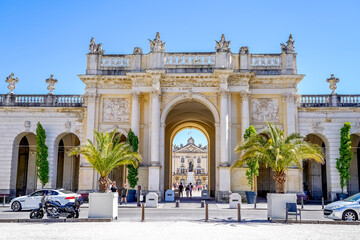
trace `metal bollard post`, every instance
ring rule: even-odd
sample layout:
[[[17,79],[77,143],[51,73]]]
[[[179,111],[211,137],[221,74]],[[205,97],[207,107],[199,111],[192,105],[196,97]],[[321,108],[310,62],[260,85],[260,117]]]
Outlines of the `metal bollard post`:
[[[142,203],[142,211],[141,222],[144,222],[145,220],[145,205],[146,204]]]
[[[302,196],[301,198],[301,209],[305,208],[304,207],[304,201]]]
[[[208,203],[206,203],[205,206],[205,222],[208,222],[209,221],[208,210]]]
[[[204,208],[205,202],[205,200],[202,200],[201,203],[201,208]]]
[[[176,200],[175,205],[176,208],[179,208],[180,206],[180,200]]]
[[[241,222],[241,206],[239,202],[238,204],[238,209],[237,207],[238,211],[238,222]]]
[[[257,196],[256,194],[254,201],[254,209],[256,209],[257,201]]]
[[[5,206],[5,203],[6,199],[5,195],[3,195],[3,206]]]
[[[324,197],[322,197],[322,209],[324,209]]]

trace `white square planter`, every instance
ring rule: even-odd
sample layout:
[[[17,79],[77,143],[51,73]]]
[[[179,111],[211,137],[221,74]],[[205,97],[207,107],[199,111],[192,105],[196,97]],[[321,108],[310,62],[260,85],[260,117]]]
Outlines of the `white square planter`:
[[[118,193],[109,192],[107,193],[90,193],[89,196],[89,209],[88,218],[106,218],[117,219],[118,215]]]
[[[267,195],[267,199],[268,215],[267,213],[268,219],[285,219],[286,215],[286,203],[296,203],[297,198],[296,194],[284,194],[272,193],[268,193]]]

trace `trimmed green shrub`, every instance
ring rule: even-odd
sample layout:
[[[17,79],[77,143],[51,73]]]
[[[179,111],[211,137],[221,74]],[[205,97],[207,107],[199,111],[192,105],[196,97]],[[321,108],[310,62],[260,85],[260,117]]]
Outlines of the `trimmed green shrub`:
[[[38,121],[37,125],[36,134],[36,160],[37,172],[37,176],[41,183],[43,188],[49,180],[49,163],[47,159],[48,155],[48,148],[46,144],[45,145],[46,137],[46,133],[44,129],[40,123]]]

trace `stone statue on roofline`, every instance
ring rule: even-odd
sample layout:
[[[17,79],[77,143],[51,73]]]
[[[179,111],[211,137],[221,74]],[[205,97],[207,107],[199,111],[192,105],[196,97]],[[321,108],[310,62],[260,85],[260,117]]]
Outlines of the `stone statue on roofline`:
[[[158,31],[156,34],[156,36],[154,40],[152,40],[148,39],[150,44],[150,52],[153,53],[161,52],[165,52],[165,48],[166,42],[163,43],[161,39],[160,40],[160,35]]]
[[[283,43],[279,44],[281,45],[281,48],[282,52],[289,53],[294,53],[295,51],[294,41],[295,42],[293,39],[292,34],[290,34],[289,39],[286,43],[286,45]]]
[[[225,36],[226,35],[222,34],[221,39],[220,41],[216,41],[216,45],[215,48],[216,52],[230,52],[230,50],[231,50],[229,46],[230,46],[231,41],[225,41]]]
[[[89,47],[90,53],[97,54],[104,54],[104,51],[102,49],[102,43],[96,44],[94,39],[92,36]]]

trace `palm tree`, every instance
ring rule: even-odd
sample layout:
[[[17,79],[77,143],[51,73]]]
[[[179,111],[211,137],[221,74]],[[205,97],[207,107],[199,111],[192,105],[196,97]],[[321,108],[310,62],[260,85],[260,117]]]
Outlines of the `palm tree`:
[[[276,185],[276,193],[285,193],[286,170],[295,165],[297,165],[300,172],[302,168],[302,161],[311,160],[312,159],[320,163],[324,163],[324,158],[320,146],[305,141],[304,138],[297,133],[292,134],[286,138],[284,138],[284,132],[272,124],[268,123],[268,128],[261,133],[256,135],[252,135],[250,138],[246,139],[237,146],[235,150],[237,152],[242,152],[241,158],[233,164],[233,167],[239,167],[255,158],[266,167],[270,167],[274,172],[273,178]]]
[[[98,172],[100,176],[99,181],[99,192],[105,192],[108,188],[110,180],[108,177],[109,173],[116,167],[120,165],[124,165],[131,164],[135,167],[137,167],[139,162],[142,160],[140,154],[134,152],[132,148],[128,143],[124,142],[120,142],[120,135],[116,136],[116,130],[110,133],[108,132],[105,133],[94,130],[94,134],[96,142],[96,146],[92,141],[88,140],[88,143],[78,147],[74,148],[69,155],[77,155],[82,154],[89,162]]]

